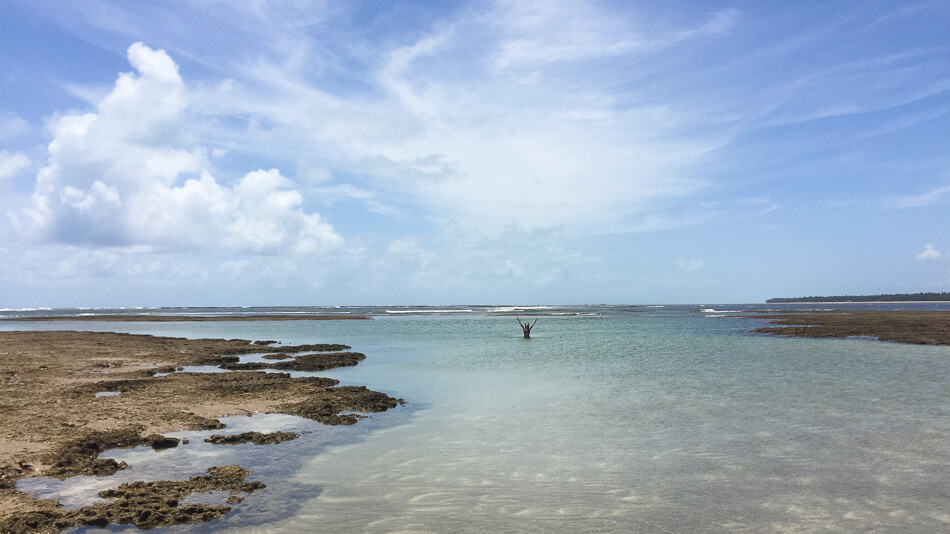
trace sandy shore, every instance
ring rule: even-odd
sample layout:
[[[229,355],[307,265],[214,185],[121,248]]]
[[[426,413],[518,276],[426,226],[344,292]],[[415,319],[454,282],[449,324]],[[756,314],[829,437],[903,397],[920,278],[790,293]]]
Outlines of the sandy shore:
[[[745,317],[769,319],[771,324],[786,326],[756,328],[755,332],[794,337],[831,338],[841,338],[853,336],[873,337],[885,341],[933,345],[950,345],[950,311],[895,311],[873,310],[833,310],[821,311],[766,313],[745,316]]]
[[[87,315],[65,316],[47,316],[0,318],[0,321],[93,321],[116,322],[184,322],[237,321],[277,321],[300,320],[368,320],[369,316],[355,315],[327,315],[294,314],[290,315],[199,316],[195,315]]]
[[[163,437],[162,432],[223,428],[218,418],[231,414],[282,413],[305,417],[328,424],[354,424],[361,417],[350,412],[380,412],[394,407],[403,401],[360,387],[338,387],[336,380],[316,377],[292,378],[286,373],[237,372],[223,373],[178,373],[157,377],[153,374],[187,365],[235,365],[240,354],[270,352],[285,359],[265,366],[305,370],[354,365],[365,357],[343,345],[313,345],[271,347],[242,340],[187,339],[125,334],[60,331],[0,332],[0,532],[54,532],[71,526],[129,523],[142,528],[215,519],[229,512],[229,506],[177,505],[182,497],[198,491],[222,490],[231,492],[231,503],[264,486],[263,481],[246,482],[249,472],[239,466],[221,466],[188,481],[165,481],[120,487],[101,494],[112,502],[66,511],[55,502],[35,499],[14,490],[17,479],[30,476],[53,476],[61,478],[83,474],[109,475],[128,466],[96,457],[108,448],[148,444],[158,448],[178,446],[177,439]],[[254,443],[278,443],[297,436],[260,434],[247,436]],[[294,356],[302,352],[331,351],[318,355]],[[100,392],[119,392],[118,396],[95,396]]]

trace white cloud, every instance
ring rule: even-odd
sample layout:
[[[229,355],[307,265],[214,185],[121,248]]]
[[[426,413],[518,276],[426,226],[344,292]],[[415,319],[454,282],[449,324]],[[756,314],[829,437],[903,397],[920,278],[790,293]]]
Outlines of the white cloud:
[[[940,251],[936,249],[932,243],[926,243],[921,251],[915,255],[916,259],[921,261],[941,259],[943,255]]]
[[[680,259],[675,262],[678,268],[685,272],[694,272],[699,270],[703,268],[705,264],[703,259]]]
[[[601,281],[603,272],[597,269],[599,260],[570,249],[562,231],[528,231],[509,227],[498,236],[486,237],[464,231],[457,227],[449,227],[423,241],[414,237],[399,238],[388,243],[384,254],[368,254],[363,265],[355,267],[364,271],[358,287],[353,288],[354,293],[397,295],[402,302],[443,302],[447,293],[464,296],[465,302],[526,302],[537,288],[558,288],[559,297],[569,300],[584,298],[574,293],[574,285],[592,278]]]
[[[428,269],[438,257],[436,255],[422,248],[418,239],[414,238],[400,238],[389,243],[387,250],[388,255],[398,260],[411,262],[420,269]]]
[[[223,262],[219,267],[219,272],[226,277],[230,279],[234,279],[238,278],[248,271],[248,269],[251,265],[250,261],[246,259],[240,260],[231,260]]]
[[[12,138],[27,134],[31,129],[29,123],[20,117],[14,114],[0,114],[0,140]]]
[[[628,24],[591,5],[577,2],[542,3],[524,2],[500,2],[494,6],[494,12],[486,18],[498,21],[505,39],[500,43],[494,65],[499,68],[522,67],[588,57],[620,55],[642,46],[641,39],[628,29]]]
[[[173,60],[166,53],[135,42],[128,50],[128,59],[136,71],[120,74],[112,90],[98,102],[95,112],[66,114],[55,117],[48,123],[52,137],[47,164],[38,173],[30,204],[14,218],[24,232],[52,242],[114,246],[142,245],[164,249],[210,250],[219,248],[246,253],[317,253],[341,246],[342,239],[320,215],[303,210],[303,197],[294,184],[276,169],[250,171],[231,187],[215,179],[205,147],[187,142],[190,130],[203,119],[192,107],[188,91]]]
[[[618,56],[629,54],[653,53],[691,39],[721,35],[728,32],[735,23],[737,12],[731,9],[713,13],[708,21],[696,27],[667,30],[656,30],[637,17],[603,9],[590,2],[567,1],[563,2],[497,2],[486,18],[497,22],[502,38],[499,44],[494,63],[495,68],[533,68],[546,64],[592,58]]]
[[[0,150],[0,180],[12,177],[16,175],[25,169],[30,166],[30,161],[26,154],[15,152],[9,152],[5,150]]]
[[[890,134],[919,124],[943,117],[948,111],[948,107],[938,107],[934,109],[926,109],[919,112],[903,114],[899,117],[884,124],[867,130],[859,134],[860,137],[867,138]]]
[[[654,37],[646,36],[611,18],[612,14],[585,4],[530,7],[515,4],[492,7],[493,12],[513,14],[508,18],[468,13],[441,23],[402,46],[372,49],[350,74],[364,90],[333,93],[296,68],[285,68],[281,58],[257,58],[226,83],[203,86],[190,95],[206,116],[247,119],[247,128],[225,120],[199,125],[195,134],[214,139],[234,152],[295,159],[307,153],[307,165],[298,166],[298,178],[332,192],[343,179],[362,192],[367,209],[390,216],[410,214],[459,223],[466,228],[496,235],[511,224],[533,229],[567,228],[623,232],[667,200],[676,201],[707,190],[708,184],[698,170],[706,157],[731,139],[718,118],[675,101],[637,98],[618,99],[613,87],[603,83],[606,69],[565,82],[560,69],[570,68],[568,59],[618,58],[668,47],[671,40],[716,38],[732,24],[730,11],[713,15],[693,29],[667,28]],[[296,36],[301,54],[321,46],[305,37]],[[570,36],[548,31],[569,20]],[[526,40],[531,44],[516,54],[509,45]],[[497,65],[499,54],[507,54],[503,69]],[[333,169],[310,173],[309,167]]]
[[[950,191],[950,185],[945,185],[917,195],[912,195],[899,197],[893,200],[893,205],[899,208],[908,208],[921,207],[933,205],[941,201]]]

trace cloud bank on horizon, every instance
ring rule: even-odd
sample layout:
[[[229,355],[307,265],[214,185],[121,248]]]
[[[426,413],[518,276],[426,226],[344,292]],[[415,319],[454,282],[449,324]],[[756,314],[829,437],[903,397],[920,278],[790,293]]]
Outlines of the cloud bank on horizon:
[[[275,304],[506,302],[681,302],[758,300],[788,294],[950,290],[950,268],[941,252],[950,187],[947,116],[950,105],[950,40],[943,31],[950,9],[939,3],[816,7],[710,4],[705,11],[660,9],[653,4],[480,2],[383,6],[358,3],[299,6],[293,3],[137,5],[103,1],[78,4],[10,3],[0,8],[22,30],[0,39],[8,53],[0,60],[6,95],[0,102],[0,205],[6,220],[0,232],[0,287],[8,305]]]

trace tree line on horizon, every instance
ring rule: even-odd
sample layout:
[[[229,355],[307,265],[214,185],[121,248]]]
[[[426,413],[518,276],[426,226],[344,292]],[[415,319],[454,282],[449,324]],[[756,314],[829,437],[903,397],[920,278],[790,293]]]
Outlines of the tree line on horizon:
[[[766,300],[766,303],[783,303],[806,302],[810,303],[819,302],[882,302],[905,301],[950,301],[950,292],[923,292],[909,294],[905,293],[899,294],[855,295],[825,296],[813,296],[793,298],[771,298]]]

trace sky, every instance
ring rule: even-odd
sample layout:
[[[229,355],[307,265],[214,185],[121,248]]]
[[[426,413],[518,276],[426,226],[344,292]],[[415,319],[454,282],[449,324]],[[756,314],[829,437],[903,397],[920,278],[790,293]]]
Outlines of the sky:
[[[944,1],[870,2],[500,2],[82,1],[12,0],[0,7],[0,307],[463,304],[730,303],[809,295],[950,291],[950,4]]]

